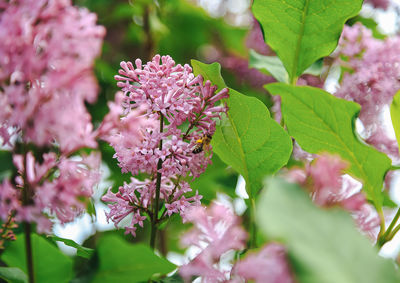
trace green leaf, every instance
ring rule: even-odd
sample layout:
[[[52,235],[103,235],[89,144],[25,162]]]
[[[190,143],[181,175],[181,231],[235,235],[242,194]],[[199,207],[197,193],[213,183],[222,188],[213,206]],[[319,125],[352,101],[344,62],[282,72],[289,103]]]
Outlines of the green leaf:
[[[126,242],[118,236],[112,235],[102,236],[98,246],[98,255],[100,263],[99,269],[96,274],[93,282],[109,283],[120,282],[137,282],[146,281],[151,278],[154,274],[166,274],[174,270],[176,266],[165,259],[158,257],[149,247],[142,244],[133,245]]]
[[[217,192],[221,192],[225,193],[233,198],[236,197],[235,188],[237,181],[237,174],[234,170],[227,168],[227,166],[215,153],[212,158],[212,164],[208,165],[206,171],[197,178],[191,183],[191,187],[194,191],[198,190],[199,194],[203,195],[202,203],[208,204],[217,197]]]
[[[73,264],[71,259],[61,252],[58,248],[47,241],[43,238],[35,234],[31,234],[35,278],[37,283],[69,282],[73,277]],[[8,266],[20,268],[23,272],[27,273],[25,246],[25,237],[23,234],[19,234],[16,241],[10,243],[10,244],[4,252],[1,258]]]
[[[301,147],[305,150],[311,153],[317,153],[326,152],[339,154],[344,159],[350,162],[350,166],[348,172],[353,176],[363,181],[365,190],[368,198],[372,201],[379,211],[383,201],[382,189],[384,177],[391,165],[391,161],[386,155],[367,145],[361,142],[355,133],[354,124],[357,116],[360,110],[360,106],[356,103],[337,98],[330,94],[320,89],[311,87],[298,87],[277,83],[267,85],[266,88],[269,92],[275,95],[281,95],[282,99],[282,112],[289,134],[294,137]]]
[[[268,75],[273,76],[278,82],[282,82],[289,83],[289,77],[287,72],[281,60],[276,56],[266,56],[259,54],[255,51],[251,49],[250,51],[249,66],[250,67],[258,69]],[[319,60],[311,65],[311,66],[304,71],[304,74],[310,74],[316,76],[320,75],[323,67],[322,60]]]
[[[26,274],[19,268],[13,267],[0,267],[0,278],[4,279],[8,282],[19,283],[26,283],[28,282],[28,278]]]
[[[268,75],[272,75],[278,82],[282,82],[289,83],[289,77],[287,72],[281,60],[276,56],[265,56],[258,53],[251,49],[249,55],[250,55],[249,62],[249,67],[255,68],[262,71]]]
[[[383,282],[388,283],[400,282],[399,274],[391,260],[385,259],[378,256],[378,250],[374,248],[368,239],[357,231],[354,221],[348,213],[338,208],[324,210],[317,207],[313,204],[308,196],[301,188],[294,184],[290,184],[278,179],[269,178],[266,184],[266,188],[263,192],[257,204],[257,223],[268,238],[281,241],[286,246],[291,264],[298,282],[317,283],[348,283],[361,282],[368,283]]]
[[[13,168],[14,168],[12,160],[12,152],[3,150],[0,150],[0,182],[4,179],[10,177],[12,173]]]
[[[297,77],[314,62],[318,59],[328,55],[336,48],[343,26],[347,19],[357,15],[362,5],[362,0],[326,0],[322,1],[302,0],[254,0],[252,8],[253,14],[260,23],[263,29],[265,40],[277,54],[282,61],[291,79],[291,83]]]
[[[390,113],[393,126],[397,140],[399,148],[400,150],[400,91],[398,91],[395,95],[393,99],[392,103],[390,107]]]
[[[74,241],[70,239],[67,239],[55,236],[49,235],[48,238],[50,238],[55,241],[58,241],[62,242],[66,245],[77,249],[77,255],[81,257],[89,259],[93,254],[94,252],[94,250],[89,248],[83,247]]]
[[[286,164],[290,156],[292,149],[292,143],[290,138],[284,129],[274,120],[270,116],[268,109],[262,102],[255,98],[246,96],[232,89],[229,89],[230,97],[227,99],[228,111],[227,117],[223,118],[220,125],[217,128],[212,141],[212,145],[215,152],[225,163],[231,166],[244,177],[249,195],[257,193],[261,187],[261,181],[264,176],[275,173]],[[221,87],[223,81],[219,72],[220,68],[218,63],[209,65],[199,62],[193,63],[193,59],[192,63],[195,75],[200,74],[210,79],[212,83]]]
[[[206,64],[196,60],[191,60],[191,64],[195,75],[202,75],[205,81],[209,80],[213,84],[218,86],[217,92],[224,88],[226,87],[226,85],[221,75],[221,66],[219,63],[215,62],[211,64]]]

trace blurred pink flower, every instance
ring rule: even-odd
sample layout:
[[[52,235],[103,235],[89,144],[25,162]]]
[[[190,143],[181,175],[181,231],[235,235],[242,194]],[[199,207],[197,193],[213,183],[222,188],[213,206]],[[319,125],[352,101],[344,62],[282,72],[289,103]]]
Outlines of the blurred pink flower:
[[[73,6],[70,0],[51,1],[47,0],[1,1],[0,26],[0,106],[0,144],[8,146],[13,153],[13,159],[17,172],[13,180],[4,180],[0,187],[0,217],[4,220],[12,213],[16,221],[36,222],[38,232],[50,232],[52,224],[50,218],[56,217],[63,223],[69,222],[86,208],[86,202],[99,178],[98,170],[100,159],[95,152],[88,156],[73,156],[74,152],[83,147],[97,147],[90,116],[85,107],[86,102],[93,103],[97,97],[97,84],[92,72],[95,57],[99,56],[105,29],[101,26],[96,25],[96,15],[91,13],[86,9]]]
[[[195,207],[190,210],[186,216],[187,221],[194,224],[192,230],[185,234],[181,239],[182,244],[187,247],[193,245],[198,247],[202,251],[192,260],[179,268],[179,272],[182,277],[187,280],[194,276],[201,276],[203,282],[224,282],[229,276],[229,271],[225,271],[218,267],[222,255],[228,251],[233,250],[240,250],[244,249],[248,235],[241,226],[240,219],[228,208],[222,205],[213,202],[208,209],[201,207]]]
[[[56,216],[62,224],[73,221],[75,217],[83,212],[86,208],[87,204],[86,200],[92,195],[92,188],[98,183],[100,176],[98,169],[100,165],[100,158],[99,154],[93,153],[88,156],[84,156],[80,159],[62,157],[58,159],[55,153],[47,153],[42,156],[43,162],[37,162],[31,152],[28,152],[25,157],[21,155],[14,155],[14,162],[19,174],[15,178],[15,185],[12,185],[9,180],[5,180],[0,186],[0,217],[4,222],[10,213],[14,213],[14,217],[17,222],[34,222],[38,224],[37,229],[39,233],[45,232],[49,233],[52,227],[52,223],[48,216]],[[23,195],[22,189],[26,191],[27,197]]]
[[[370,30],[357,23],[351,27],[345,26],[339,42],[338,53],[339,57],[338,62],[344,67],[353,71],[345,72],[340,87],[335,94],[339,97],[359,103],[361,106],[361,111],[359,117],[364,127],[362,134],[366,141],[380,150],[387,154],[395,160],[399,160],[399,155],[396,141],[390,137],[387,131],[384,127],[383,118],[383,109],[391,104],[394,95],[400,88],[400,37],[396,36],[381,40],[375,39]]]
[[[249,280],[254,280],[255,283],[261,283],[265,282],[272,283],[290,283],[295,282],[287,261],[285,248],[281,245],[275,243],[271,243],[264,246],[259,252],[248,254],[245,258],[238,261],[235,265],[232,273],[242,279],[246,280],[245,283]],[[244,282],[238,279],[233,282]]]
[[[32,142],[40,146],[50,145],[57,141],[63,152],[71,152],[80,147],[96,147],[96,142],[91,134],[92,128],[90,117],[85,106],[85,102],[94,102],[97,96],[97,85],[92,73],[92,69],[95,57],[99,55],[105,30],[102,26],[96,26],[96,16],[85,9],[72,6],[69,0],[56,1],[40,0],[23,0],[4,3],[0,18],[0,39],[2,43],[0,47],[0,104],[2,110],[0,114],[0,124],[2,129],[16,128],[15,134],[19,133],[23,142]],[[9,131],[2,130],[0,133],[4,143],[9,142]]]
[[[343,177],[344,171],[349,165],[338,156],[334,156],[326,153],[319,156],[310,164],[306,163],[305,168],[294,168],[288,171],[285,176],[289,181],[297,183],[305,187],[311,192],[311,196],[314,202],[319,205],[325,207],[339,206],[349,211],[352,215],[360,229],[369,236],[372,240],[376,240],[376,233],[379,226],[379,218],[376,212],[368,202],[362,193],[356,189],[357,183],[347,178]]]

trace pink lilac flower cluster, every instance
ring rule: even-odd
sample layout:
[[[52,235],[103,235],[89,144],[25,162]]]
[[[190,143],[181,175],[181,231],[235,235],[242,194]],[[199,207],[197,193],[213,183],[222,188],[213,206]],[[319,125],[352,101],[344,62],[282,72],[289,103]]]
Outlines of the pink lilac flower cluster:
[[[39,233],[45,232],[49,233],[52,227],[52,223],[49,216],[55,216],[62,224],[73,221],[75,217],[83,212],[87,205],[86,201],[93,193],[92,188],[98,183],[100,176],[98,170],[100,163],[100,158],[99,154],[93,153],[88,156],[84,156],[75,159],[64,157],[57,158],[56,154],[51,152],[43,155],[43,162],[36,161],[31,151],[25,155],[21,155],[15,154],[13,160],[18,172],[14,180],[5,180],[0,186],[0,214],[3,220],[10,214],[14,215],[14,220],[19,223],[24,221],[37,223],[37,229]]]
[[[387,154],[395,160],[399,158],[398,148],[395,139],[391,138],[384,126],[382,114],[384,108],[389,106],[392,101],[394,95],[400,88],[400,37],[394,37],[384,40],[380,40],[373,38],[371,31],[360,24],[356,24],[351,27],[345,26],[338,46],[339,62],[343,67],[349,68],[353,71],[344,73],[340,87],[335,94],[336,96],[359,103],[362,107],[359,117],[364,127],[362,134],[366,141]]]
[[[85,108],[85,101],[94,102],[97,96],[97,84],[92,73],[92,69],[95,57],[99,55],[105,30],[102,26],[96,26],[96,16],[85,9],[72,6],[70,0],[51,1],[47,0],[22,0],[20,1],[2,1],[2,11],[0,15],[0,39],[2,43],[0,47],[0,104],[2,110],[0,114],[1,136],[4,144],[10,144],[10,135],[20,134],[17,136],[24,142],[32,142],[40,146],[51,145],[56,142],[64,152],[71,152],[83,146],[95,147],[96,143],[91,133],[92,128],[90,117]]]
[[[96,25],[96,15],[83,8],[73,7],[70,0],[51,1],[47,0],[0,1],[0,93],[0,145],[5,145],[13,154],[14,165],[16,169],[13,178],[4,180],[0,187],[0,216],[4,222],[11,214],[17,222],[37,222],[38,232],[50,232],[51,224],[49,218],[55,216],[63,223],[69,222],[85,208],[85,201],[92,193],[92,188],[99,178],[98,169],[101,159],[95,154],[81,157],[73,156],[75,151],[84,147],[96,147],[95,134],[92,130],[91,118],[85,107],[85,102],[94,102],[97,96],[97,84],[92,72],[95,57],[99,55],[105,30],[102,26]]]
[[[145,213],[151,214],[156,196],[157,175],[160,174],[160,193],[159,198],[164,204],[164,214],[180,213],[183,217],[187,207],[200,204],[201,195],[196,194],[186,198],[186,194],[192,191],[189,185],[185,180],[189,177],[196,178],[205,170],[211,159],[211,152],[204,147],[202,151],[194,152],[196,142],[207,136],[211,137],[215,131],[216,122],[227,109],[225,105],[218,105],[221,99],[228,97],[228,89],[223,89],[216,94],[217,86],[212,86],[209,80],[205,82],[201,76],[194,76],[192,69],[189,65],[176,65],[173,59],[169,56],[156,55],[151,61],[144,65],[138,58],[135,62],[136,67],[130,62],[121,62],[121,68],[116,78],[118,86],[122,88],[122,92],[117,94],[115,102],[110,104],[110,113],[99,130],[107,132],[107,128],[115,129],[103,137],[113,146],[116,152],[114,157],[118,160],[123,172],[129,172],[134,176],[141,172],[148,175],[148,179],[142,180],[132,178],[130,183],[120,187],[117,193],[112,193],[111,188],[102,200],[110,203],[110,211],[106,216],[117,225],[127,216],[133,214],[131,222],[126,228],[126,232],[135,235],[136,223],[142,227]]]
[[[347,163],[340,159],[340,157],[327,154],[320,154],[311,164],[307,163],[304,168],[295,168],[290,170],[286,175],[289,180],[299,184],[308,189],[314,202],[319,205],[325,207],[340,206],[351,213],[361,231],[367,234],[372,240],[376,240],[377,233],[379,228],[379,218],[376,212],[368,202],[363,194],[357,188],[358,184],[353,180],[343,176],[343,171],[348,167]]]
[[[294,282],[289,266],[286,259],[286,253],[284,247],[278,244],[272,243],[265,246],[257,253],[251,253],[243,259],[236,261],[236,263],[229,262],[228,267],[223,267],[223,258],[229,251],[239,251],[245,248],[248,235],[242,227],[240,222],[240,218],[234,214],[232,210],[222,205],[213,202],[208,209],[201,207],[193,208],[188,212],[187,219],[194,224],[192,230],[186,233],[181,239],[182,244],[187,247],[191,246],[197,247],[200,251],[190,262],[178,268],[180,274],[187,282],[193,277],[201,277],[201,282],[230,282],[234,283],[245,282],[252,279],[256,282]]]

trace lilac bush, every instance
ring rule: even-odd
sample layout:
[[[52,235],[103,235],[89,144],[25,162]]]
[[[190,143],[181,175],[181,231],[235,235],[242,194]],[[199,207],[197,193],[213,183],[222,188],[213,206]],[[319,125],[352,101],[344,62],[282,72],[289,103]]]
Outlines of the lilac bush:
[[[0,259],[0,279],[12,282],[258,282],[277,283],[312,282],[400,282],[398,251],[393,247],[393,260],[382,257],[398,235],[400,212],[395,196],[399,155],[400,121],[399,36],[379,34],[373,19],[361,14],[362,0],[297,1],[257,0],[234,5],[229,1],[196,1],[225,15],[224,19],[211,17],[190,1],[131,1],[9,0],[0,0]],[[395,2],[366,0],[369,10],[383,13],[397,9]],[[60,241],[76,251],[76,255],[66,256],[55,243]],[[81,223],[76,233],[86,236],[73,241],[71,226]],[[245,28],[227,23],[249,23]],[[122,58],[143,58],[130,63]],[[334,83],[338,87],[330,93],[326,91]],[[98,15],[79,5],[85,5],[96,11]],[[390,107],[391,123],[385,115]],[[392,125],[397,139],[389,132]]]

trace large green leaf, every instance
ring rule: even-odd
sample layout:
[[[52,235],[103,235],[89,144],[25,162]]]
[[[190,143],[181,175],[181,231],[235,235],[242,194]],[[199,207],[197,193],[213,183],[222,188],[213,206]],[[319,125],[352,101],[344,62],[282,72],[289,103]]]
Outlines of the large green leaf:
[[[394,97],[392,103],[390,107],[390,110],[391,118],[395,133],[399,147],[400,150],[400,91],[398,91]]]
[[[292,149],[292,143],[290,138],[284,129],[270,117],[268,109],[262,102],[255,98],[246,96],[232,89],[229,89],[230,96],[227,100],[227,104],[229,108],[227,116],[221,122],[217,128],[212,141],[213,149],[222,160],[227,164],[231,166],[243,176],[246,181],[247,190],[250,195],[257,193],[261,187],[261,180],[266,175],[275,173],[286,164],[290,156]],[[192,60],[195,75],[200,74],[210,79],[212,83],[219,85],[222,80],[217,63],[209,65],[197,61],[194,65]]]
[[[71,259],[60,251],[58,248],[47,241],[43,238],[35,234],[31,234],[32,244],[34,267],[36,282],[40,283],[69,282],[73,277],[73,264]],[[27,273],[25,247],[25,236],[22,234],[17,235],[17,240],[11,243],[4,252],[1,258],[8,266],[20,268],[23,272]]]
[[[399,274],[390,260],[379,257],[377,249],[372,246],[368,239],[359,233],[356,228],[353,220],[348,213],[338,208],[324,210],[315,206],[305,192],[295,184],[289,184],[281,180],[270,178],[266,183],[266,189],[262,194],[257,205],[257,223],[268,238],[281,241],[287,248],[290,261],[296,277],[299,282],[316,283],[352,283],[359,282],[368,283],[383,282],[388,283],[400,282]]]
[[[365,190],[369,199],[373,201],[376,207],[380,210],[383,200],[382,187],[384,176],[391,165],[391,161],[386,155],[367,145],[361,142],[355,133],[354,124],[357,116],[360,110],[360,106],[356,103],[337,98],[326,92],[320,89],[311,87],[298,87],[278,83],[265,86],[268,91],[275,95],[281,95],[282,99],[282,109],[284,120],[290,135],[293,136],[303,149],[311,153],[319,153],[324,152],[337,153],[344,159],[350,162],[350,166],[348,172],[355,177],[363,181]]]
[[[142,244],[137,244],[133,245],[126,242],[118,236],[112,235],[106,235],[99,241],[98,250],[98,254],[100,263],[100,267],[95,276],[93,282],[109,283],[120,282],[140,282],[149,280],[154,274],[166,274],[174,270],[176,266],[165,259],[158,257],[149,247]]]
[[[8,282],[17,283],[26,283],[28,282],[28,278],[26,274],[19,268],[13,267],[0,267],[0,277]]]
[[[343,26],[347,19],[357,15],[362,6],[362,0],[325,0],[321,1],[313,0],[254,0],[252,8],[253,14],[260,23],[263,29],[265,40],[277,54],[282,61],[292,80],[296,77],[300,76],[305,69],[318,59],[328,55],[336,48]]]

